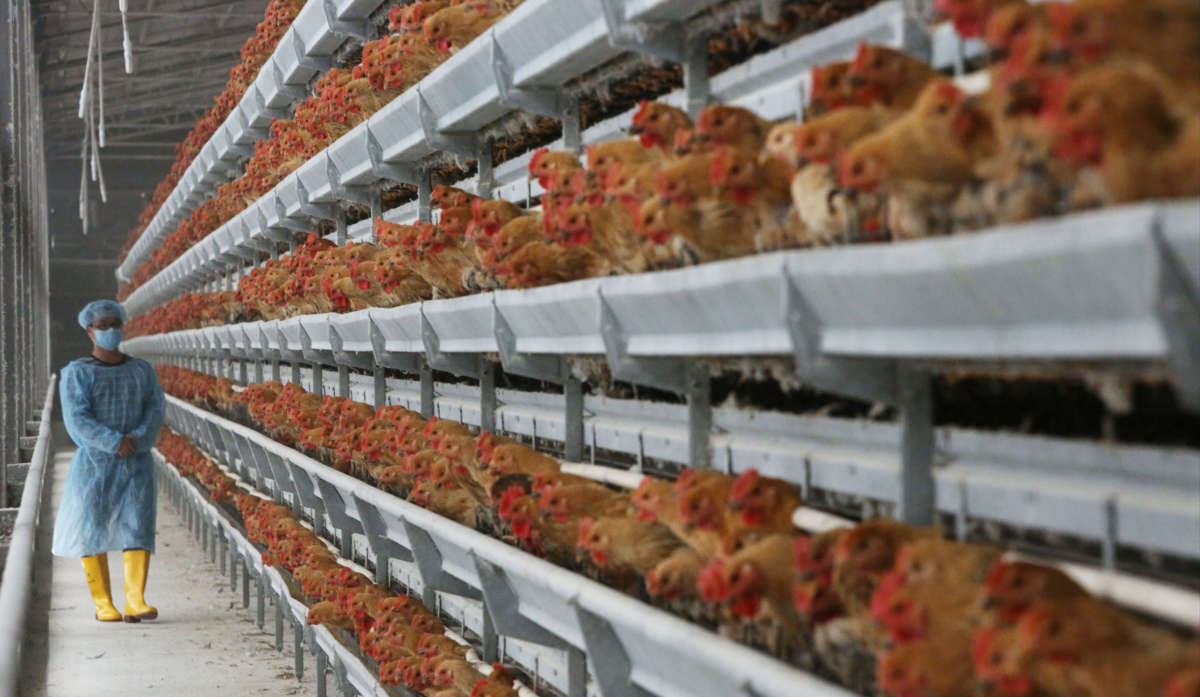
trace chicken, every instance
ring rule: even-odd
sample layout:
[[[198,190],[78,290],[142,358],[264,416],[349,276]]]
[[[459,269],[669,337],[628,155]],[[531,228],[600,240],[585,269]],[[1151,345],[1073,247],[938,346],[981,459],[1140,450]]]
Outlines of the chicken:
[[[472,219],[466,230],[466,236],[477,244],[476,254],[482,261],[482,254],[493,246],[496,236],[510,222],[522,216],[524,212],[517,206],[505,200],[490,200],[476,199],[471,205]]]
[[[471,207],[475,201],[480,200],[478,196],[464,190],[446,185],[440,184],[433,187],[431,195],[431,204],[442,210],[464,207]]]
[[[578,547],[589,555],[591,560],[598,568],[603,578],[616,587],[628,590],[632,584],[637,584],[635,592],[640,591],[641,580],[661,563],[682,547],[682,543],[665,527],[656,523],[642,522],[630,516],[595,518],[586,517],[581,520]]]
[[[412,488],[409,494],[409,501],[457,522],[469,528],[475,529],[477,521],[477,501],[469,492],[458,489],[447,489],[439,487],[429,480],[420,480]]]
[[[902,572],[892,571],[881,579],[871,599],[870,614],[881,625],[887,629],[893,643],[897,645],[924,640],[940,642],[952,640],[965,644],[984,619],[976,610],[980,604],[981,592],[978,585],[954,580],[940,580],[932,582],[916,582],[906,578]]]
[[[717,104],[705,108],[697,117],[695,131],[698,137],[716,146],[724,145],[746,150],[757,151],[763,147],[772,124],[746,109],[729,105]]]
[[[895,647],[881,654],[878,659],[876,681],[882,691],[892,697],[963,697],[974,693],[974,685],[970,645],[956,639],[940,641],[929,640],[914,642]]]
[[[707,559],[721,554],[724,548],[719,531],[687,526],[678,509],[676,486],[669,482],[651,477],[645,477],[630,498],[630,505],[637,511],[636,516],[640,521],[657,522],[668,527],[677,537]]]
[[[937,10],[952,23],[956,32],[964,38],[977,38],[982,37],[989,18],[997,10],[1008,5],[1025,4],[1025,0],[935,0],[934,4]]]
[[[545,190],[553,190],[555,178],[564,174],[569,174],[584,168],[577,158],[573,153],[562,151],[550,151],[546,147],[534,153],[529,163],[529,171],[531,176],[536,179]]]
[[[810,537],[797,536],[794,549],[796,580],[794,599],[796,607],[801,616],[815,623],[825,622],[841,614],[843,610],[840,599],[832,588],[833,555],[839,540],[847,533],[847,528],[836,528]]]
[[[661,154],[654,150],[646,147],[634,140],[616,140],[589,145],[587,149],[588,173],[602,183],[612,169],[619,166],[630,167],[644,164],[661,159]]]
[[[939,537],[936,530],[912,526],[886,519],[875,519],[861,524],[841,536],[834,551],[834,565],[831,583],[849,614],[860,614],[867,610],[873,593],[878,582],[893,566],[897,552],[905,544],[919,539]]]
[[[448,687],[453,687],[465,693],[469,693],[481,681],[486,678],[468,662],[460,658],[451,658],[446,660],[442,660],[437,666],[432,683],[437,686]]]
[[[1054,3],[1047,12],[1053,35],[1055,55],[1066,58],[1078,68],[1096,66],[1105,62],[1146,62],[1169,83],[1172,98],[1181,114],[1200,108],[1200,88],[1195,81],[1200,69],[1200,7],[1189,0],[1145,0],[1141,2],[1122,0],[1086,0],[1078,3]]]
[[[1089,71],[1072,81],[1063,100],[1062,113],[1055,116],[1056,152],[1074,166],[1095,169],[1102,184],[1101,203],[1112,204],[1152,198],[1200,195],[1200,169],[1194,165],[1200,160],[1200,117],[1193,114],[1182,120],[1173,114],[1161,86],[1139,69],[1106,65]]]
[[[800,639],[800,619],[795,609],[793,594],[794,535],[772,535],[732,556],[714,559],[702,572],[698,580],[698,587],[704,600],[726,602],[736,616],[749,619],[757,618],[763,612],[780,626],[783,632],[783,645],[793,648]]]
[[[792,518],[795,511],[803,502],[795,487],[788,481],[760,476],[757,469],[751,468],[742,473],[733,483],[729,491],[728,504],[729,509],[740,516],[741,522],[747,526],[762,527],[782,533],[791,532],[794,528]]]
[[[638,137],[643,147],[665,150],[673,147],[676,132],[693,127],[691,119],[681,110],[661,102],[653,101],[642,101],[632,118],[632,123],[628,134]]]
[[[1023,612],[1039,599],[1052,602],[1085,596],[1086,592],[1081,586],[1060,570],[1052,567],[1026,562],[999,561],[994,564],[984,582],[984,602],[995,614],[999,621],[1007,623],[1015,622]]]
[[[352,629],[354,625],[353,621],[338,604],[327,600],[316,603],[308,609],[307,623],[314,626],[319,624],[342,629]]]
[[[663,198],[654,197],[642,204],[634,221],[635,233],[644,239],[643,246],[648,264],[656,268],[679,266],[747,255],[758,251],[759,245],[752,218],[730,203],[707,198],[690,205],[671,204]]]
[[[710,174],[712,166],[712,158],[711,154],[686,156],[664,164],[657,173],[655,190],[658,195],[673,204],[683,206],[692,205],[700,199],[713,196],[714,192],[711,183]]]
[[[863,106],[865,101],[859,94],[849,79],[851,61],[842,61],[814,67],[811,72],[811,87],[808,106],[805,115],[807,119],[849,106]]]
[[[423,25],[422,31],[427,42],[447,54],[455,54],[499,19],[501,15],[486,5],[459,5],[444,8],[428,18]]]
[[[954,223],[950,208],[963,186],[973,180],[976,166],[995,152],[996,142],[990,120],[978,105],[967,99],[959,89],[947,81],[934,80],[906,116],[883,129],[854,143],[843,155],[840,170],[841,183],[845,188],[869,192],[886,183],[888,198],[888,228],[896,239],[951,233]]]
[[[540,491],[539,506],[544,516],[548,516],[559,522],[564,522],[571,518],[585,517],[598,518],[610,516],[621,516],[628,510],[629,500],[627,496],[598,483],[569,485],[547,485]]]
[[[966,544],[934,538],[916,540],[903,545],[897,552],[893,569],[902,574],[908,583],[944,583],[982,584],[1001,554],[1000,549],[978,544]]]
[[[854,58],[847,73],[847,79],[865,103],[878,103],[891,108],[906,109],[915,103],[929,82],[937,78],[937,73],[925,63],[896,49],[882,46],[860,43]]]
[[[707,560],[691,547],[681,546],[660,562],[646,574],[646,585],[649,595],[675,600],[694,596],[698,577]]]

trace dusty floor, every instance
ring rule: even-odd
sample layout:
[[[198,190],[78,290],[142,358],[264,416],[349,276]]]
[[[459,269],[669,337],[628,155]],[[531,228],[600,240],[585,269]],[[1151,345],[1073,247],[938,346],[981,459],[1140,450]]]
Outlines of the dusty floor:
[[[312,654],[305,655],[304,681],[294,677],[291,628],[285,625],[284,653],[274,651],[273,609],[268,605],[264,632],[254,624],[254,596],[249,609],[242,609],[240,591],[231,592],[227,576],[222,576],[165,498],[160,496],[156,553],[151,564],[146,599],[159,609],[161,619],[138,624],[96,623],[79,560],[39,555],[23,659],[21,697],[127,697],[183,695],[190,697],[230,697],[244,695],[315,695]],[[59,452],[47,483],[52,493],[44,502],[39,550],[48,550],[54,518],[72,453]],[[124,607],[120,554],[109,555],[115,605]],[[338,693],[330,679],[330,695]]]

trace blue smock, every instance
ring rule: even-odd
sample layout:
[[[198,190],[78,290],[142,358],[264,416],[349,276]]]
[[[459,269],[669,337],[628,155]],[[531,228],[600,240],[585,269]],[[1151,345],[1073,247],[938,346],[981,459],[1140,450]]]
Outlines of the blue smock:
[[[71,463],[55,525],[52,552],[59,556],[80,557],[130,549],[144,549],[153,553],[156,523],[156,490],[151,453],[163,420],[165,401],[155,371],[147,361],[129,357],[121,364],[107,364],[91,356],[71,362],[62,372],[60,390],[65,426],[78,448]],[[135,453],[125,458],[116,454],[124,435],[135,436]]]

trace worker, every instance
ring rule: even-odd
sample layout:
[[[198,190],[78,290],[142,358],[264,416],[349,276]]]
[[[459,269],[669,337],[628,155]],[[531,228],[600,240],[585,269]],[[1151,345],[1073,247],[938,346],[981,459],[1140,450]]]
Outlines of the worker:
[[[144,597],[150,554],[154,551],[157,495],[150,452],[162,424],[165,400],[154,369],[148,362],[122,354],[119,349],[126,312],[117,301],[99,300],[90,303],[78,314],[78,322],[94,343],[92,355],[73,361],[61,371],[61,402],[66,429],[78,448],[71,463],[55,525],[52,552],[58,556],[81,557],[97,620],[135,622],[157,618],[157,608],[147,605]],[[107,552],[123,550],[125,605],[124,616],[112,603]]]

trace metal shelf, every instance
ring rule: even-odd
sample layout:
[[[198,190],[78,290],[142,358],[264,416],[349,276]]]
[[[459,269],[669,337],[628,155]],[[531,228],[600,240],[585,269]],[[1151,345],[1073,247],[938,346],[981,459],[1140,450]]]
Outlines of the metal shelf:
[[[1012,530],[1040,530],[1099,542],[1104,565],[1113,566],[1118,547],[1200,560],[1200,512],[1193,503],[1200,495],[1200,453],[1183,449],[1102,444],[1083,441],[945,427],[933,430],[932,508],[954,520],[956,534],[963,538],[976,523],[998,523]],[[754,467],[764,474],[794,482],[809,498],[848,497],[867,506],[863,511],[896,511],[905,485],[902,430],[899,425],[718,407],[712,409],[712,468],[736,474]],[[310,391],[350,397],[364,403],[399,404],[416,411],[537,441],[567,443],[573,417],[561,395],[496,389],[490,427],[484,425],[484,393],[479,386],[437,383],[388,379],[381,387],[371,376],[347,375],[346,381],[315,378],[313,371],[298,364],[292,373],[275,366],[272,378],[297,382]],[[683,466],[691,464],[689,406],[583,395],[578,415],[579,459],[595,458],[597,452],[622,453],[636,466],[652,461]],[[217,373],[194,338],[176,336],[174,347],[144,351],[147,357]],[[248,352],[243,341],[232,347],[223,345],[214,355],[255,360],[305,360],[300,354]],[[370,346],[369,337],[358,337],[356,347]]]
[[[555,0],[528,0],[486,33],[434,70],[420,82],[289,175],[270,192],[184,254],[130,295],[125,304],[133,316],[220,276],[289,237],[292,229],[313,229],[312,216],[332,218],[334,211],[321,206],[343,198],[363,202],[379,195],[366,189],[383,178],[419,185],[429,185],[420,160],[441,151],[474,160],[481,154],[475,132],[503,115],[516,111],[555,116],[569,125],[573,117],[564,93],[546,85],[559,85],[629,50],[652,50],[645,45],[629,45],[620,27],[638,27],[660,37],[685,20],[716,1],[686,2],[679,0],[652,0],[626,5],[624,19],[604,16],[609,0],[586,0],[569,8]],[[797,39],[702,82],[706,98],[750,108],[769,120],[801,114],[809,91],[811,67],[852,56],[860,40],[904,48],[915,55],[929,56],[930,45],[927,31],[907,13],[902,0],[887,0],[856,16]],[[541,193],[524,182],[529,154],[500,166],[483,186],[474,178],[468,186],[517,202]],[[566,141],[563,148],[623,137],[631,121],[632,110]],[[696,86],[668,94],[662,101],[690,108]],[[414,207],[390,219],[407,222],[422,214]],[[507,71],[493,69],[498,59],[509,67]],[[654,27],[642,24],[643,17],[654,17]]]
[[[297,634],[297,653],[303,644],[314,654],[319,655],[317,681],[323,685],[325,679],[323,661],[327,661],[342,689],[343,694],[350,694],[346,688],[351,688],[362,697],[391,697],[380,684],[375,674],[349,649],[323,625],[307,625],[308,606],[293,597],[287,582],[276,568],[262,565],[260,552],[222,512],[198,489],[185,480],[156,449],[154,455],[158,477],[163,488],[185,517],[189,526],[202,541],[206,548],[220,540],[226,547],[233,567],[241,563],[244,584],[243,603],[249,603],[248,583],[252,575],[256,581],[260,608],[264,607],[265,596],[269,595],[276,608],[276,647],[282,646],[283,618],[286,617]],[[238,571],[232,570],[230,583],[235,585]],[[259,626],[263,625],[265,613],[260,609]]]
[[[792,356],[802,377],[825,390],[895,402],[897,365],[960,367],[964,361],[1077,373],[1084,367],[1158,372],[1173,377],[1183,398],[1195,408],[1200,398],[1200,376],[1194,372],[1200,326],[1188,307],[1200,287],[1200,199],[1180,202],[1141,204],[1044,220],[976,234],[904,243],[776,253],[663,272],[592,279],[537,289],[504,291],[352,313],[250,323],[244,329],[269,336],[275,349],[332,351],[335,335],[346,352],[388,354],[422,355],[499,353],[504,369],[520,373],[521,360],[582,354],[605,356],[619,378],[626,371],[633,382],[653,384],[637,375],[664,370],[645,361],[670,357]],[[212,345],[232,351],[242,345],[235,339],[227,346],[228,329],[213,328],[131,339],[126,345],[133,352],[153,353],[174,340],[197,349]]]
[[[238,474],[281,499],[286,492],[322,519],[326,514],[340,530],[364,534],[377,560],[410,559],[417,565],[428,605],[435,603],[434,590],[480,599],[499,634],[567,650],[574,671],[567,697],[583,697],[585,657],[590,658],[600,692],[607,697],[646,694],[662,697],[697,697],[742,694],[784,697],[850,697],[851,693],[736,643],[721,638],[697,626],[400,499],[325,466],[254,431],[170,398],[167,422],[213,453],[222,453]]]
[[[307,84],[314,76],[330,68],[332,53],[350,36],[366,37],[366,17],[382,4],[382,0],[308,0],[238,104],[201,150],[117,270],[118,279],[127,280],[171,232],[233,172],[240,171],[239,161],[251,155],[256,142],[266,136],[271,120],[307,95]]]

